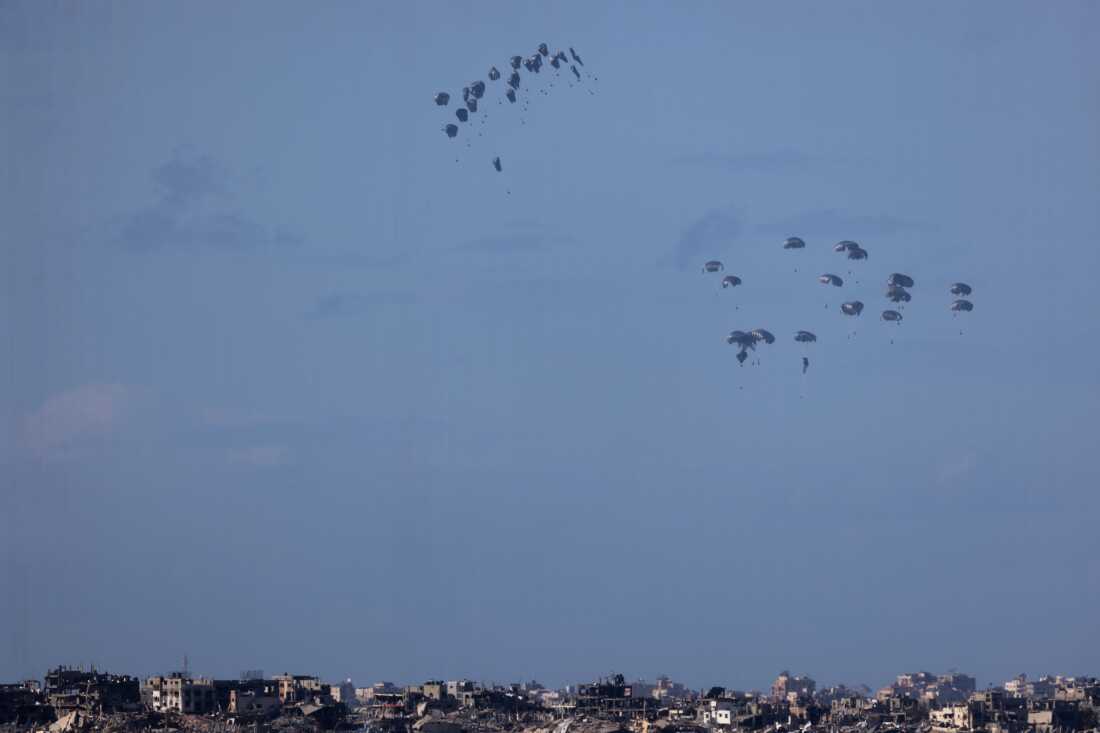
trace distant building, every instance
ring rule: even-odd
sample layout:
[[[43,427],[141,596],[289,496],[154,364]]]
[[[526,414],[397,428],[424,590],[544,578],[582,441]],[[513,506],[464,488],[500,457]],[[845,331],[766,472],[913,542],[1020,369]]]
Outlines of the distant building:
[[[793,692],[796,699],[813,697],[816,687],[816,682],[807,676],[792,676],[785,669],[776,679],[771,688],[771,697],[775,700],[786,701]]]
[[[139,680],[135,677],[102,673],[92,670],[88,671],[63,667],[59,667],[46,674],[44,695],[59,717],[75,711],[98,714],[138,710],[141,706],[141,689]]]
[[[185,677],[182,673],[173,673],[167,676],[150,677],[146,682],[147,699],[152,710],[159,712],[175,711],[185,714],[206,714],[218,711],[213,681],[209,679]]]
[[[1004,683],[1003,687],[1006,693],[1014,697],[1034,699],[1053,699],[1058,687],[1056,680],[1048,676],[1043,677],[1037,680],[1029,680],[1026,674],[1022,674]]]
[[[428,699],[438,701],[445,699],[448,695],[447,684],[440,680],[433,680],[423,683],[420,687],[420,691],[423,696]]]
[[[322,684],[319,678],[306,675],[290,675],[285,673],[272,679],[277,684],[278,696],[283,705],[313,702],[320,704],[331,702],[328,684]]]
[[[227,710],[230,714],[238,716],[268,716],[281,708],[280,698],[274,694],[259,694],[253,690],[234,690],[230,691],[229,701]]]

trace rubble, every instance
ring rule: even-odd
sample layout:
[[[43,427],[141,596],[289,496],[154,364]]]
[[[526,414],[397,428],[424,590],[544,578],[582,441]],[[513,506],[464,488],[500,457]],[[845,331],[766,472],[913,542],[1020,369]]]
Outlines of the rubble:
[[[178,673],[148,678],[142,685],[132,677],[59,667],[47,675],[44,687],[32,680],[0,686],[0,733],[319,733],[323,731],[355,731],[359,733],[1081,733],[1100,733],[1100,681],[1092,677],[1047,676],[1032,681],[1022,674],[998,687],[978,691],[975,678],[964,674],[905,673],[873,694],[869,687],[841,685],[820,689],[811,677],[781,672],[767,693],[739,691],[717,686],[698,692],[662,676],[653,684],[616,675],[554,691],[534,682],[482,686],[468,680],[433,680],[403,688],[386,681],[356,689],[349,680],[329,685],[316,676],[283,674],[266,680],[260,672],[241,675],[241,680],[219,680]]]

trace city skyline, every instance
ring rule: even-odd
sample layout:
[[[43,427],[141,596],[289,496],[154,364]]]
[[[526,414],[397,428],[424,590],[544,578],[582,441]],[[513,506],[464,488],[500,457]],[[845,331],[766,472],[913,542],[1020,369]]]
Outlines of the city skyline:
[[[188,654],[194,667],[232,676],[241,664],[340,677],[539,679],[558,683],[613,669],[752,689],[783,667],[871,686],[903,669],[966,669],[981,680],[1100,670],[1100,463],[1094,459],[1100,401],[1100,337],[1092,272],[1100,271],[1100,97],[1095,52],[1100,2],[919,3],[405,2],[9,2],[0,3],[3,178],[0,257],[0,679],[17,679],[65,659],[148,676]],[[583,57],[583,70],[523,68],[516,104],[491,76],[543,45]],[[881,320],[891,273],[914,282],[903,322]],[[465,88],[480,80],[489,90],[454,139],[445,134]],[[951,311],[957,281],[973,286],[973,312]],[[851,261],[834,247],[851,239],[870,257]],[[844,316],[839,303],[858,296],[867,311]]]

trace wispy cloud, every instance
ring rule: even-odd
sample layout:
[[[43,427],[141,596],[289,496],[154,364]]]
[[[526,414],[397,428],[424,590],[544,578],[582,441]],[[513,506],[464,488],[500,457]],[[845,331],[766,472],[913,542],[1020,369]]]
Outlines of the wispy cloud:
[[[380,307],[395,305],[408,305],[416,302],[416,298],[412,293],[397,291],[384,291],[371,293],[330,293],[319,297],[311,310],[307,313],[308,317],[316,319],[360,315],[370,312]]]
[[[38,460],[49,461],[64,459],[83,441],[110,434],[117,429],[136,406],[138,393],[134,388],[119,384],[89,384],[51,396],[36,410],[25,417],[22,433],[23,443],[30,456]]]
[[[812,157],[802,151],[783,149],[779,150],[731,153],[706,152],[683,156],[674,160],[674,164],[717,168],[734,171],[764,172],[801,170],[807,168]]]
[[[924,228],[919,222],[902,218],[887,214],[856,214],[836,209],[822,209],[803,212],[762,224],[759,229],[764,232],[780,235],[787,235],[795,233],[828,236],[838,239],[883,236]]]
[[[265,226],[233,203],[233,177],[226,168],[208,156],[196,155],[179,148],[169,160],[154,168],[151,175],[156,195],[156,201],[136,210],[124,218],[119,228],[118,241],[126,248],[137,251],[148,251],[167,248],[196,247],[224,250],[241,250],[275,246],[290,246],[300,243],[300,237],[282,228]]]
[[[724,251],[739,234],[742,228],[739,218],[731,208],[709,210],[689,225],[680,236],[671,257],[674,264],[680,269],[686,269],[692,265],[701,265],[704,260],[710,259]]]

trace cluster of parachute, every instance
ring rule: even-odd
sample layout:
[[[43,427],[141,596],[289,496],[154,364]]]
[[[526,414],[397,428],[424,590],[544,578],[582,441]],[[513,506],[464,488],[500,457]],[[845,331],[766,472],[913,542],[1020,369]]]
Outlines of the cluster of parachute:
[[[915,280],[907,274],[895,272],[886,277],[885,298],[896,307],[881,310],[880,320],[898,325],[905,319],[901,311],[912,299],[911,291],[915,286]],[[776,342],[775,336],[764,328],[731,331],[726,338],[727,343],[737,347],[737,360],[742,367],[749,356],[749,352],[756,352],[757,345],[770,345]],[[955,315],[972,311],[974,307],[972,302],[965,297],[972,294],[971,286],[962,282],[956,282],[949,287],[949,293],[958,297],[950,305],[950,309]],[[834,245],[833,251],[844,256],[851,261],[865,261],[869,259],[868,251],[854,241],[844,240]],[[861,300],[853,299],[840,303],[840,311],[843,316],[859,318],[866,307]],[[842,288],[846,285],[843,278],[833,273],[823,273],[816,278],[819,283],[829,287]],[[815,343],[818,337],[810,330],[796,330],[792,340],[803,345]],[[720,283],[723,290],[740,286],[744,283],[740,276],[732,274],[723,274]],[[785,250],[805,250],[806,244],[802,238],[793,236],[786,239],[781,246]],[[718,260],[710,260],[703,263],[702,273],[725,273],[725,264]],[[807,355],[802,357],[802,374],[806,373],[810,363]]]
[[[490,82],[503,81],[503,96],[511,104],[515,104],[519,98],[521,87],[521,68],[532,75],[540,74],[544,64],[548,64],[556,73],[567,68],[579,83],[583,78],[582,73],[577,67],[585,64],[573,47],[568,47],[568,53],[559,49],[552,54],[547,43],[540,43],[534,53],[527,57],[516,55],[511,57],[505,69],[507,77],[495,65],[489,68],[487,75]],[[471,116],[477,113],[488,88],[487,82],[478,79],[462,89],[462,106],[457,106],[454,115],[459,123],[465,124],[471,122]],[[448,138],[456,138],[460,132],[460,126],[454,122],[449,122],[441,128]],[[435,104],[440,107],[446,107],[450,104],[451,94],[441,90],[434,97]],[[497,172],[503,171],[500,156],[492,158],[492,165]]]

